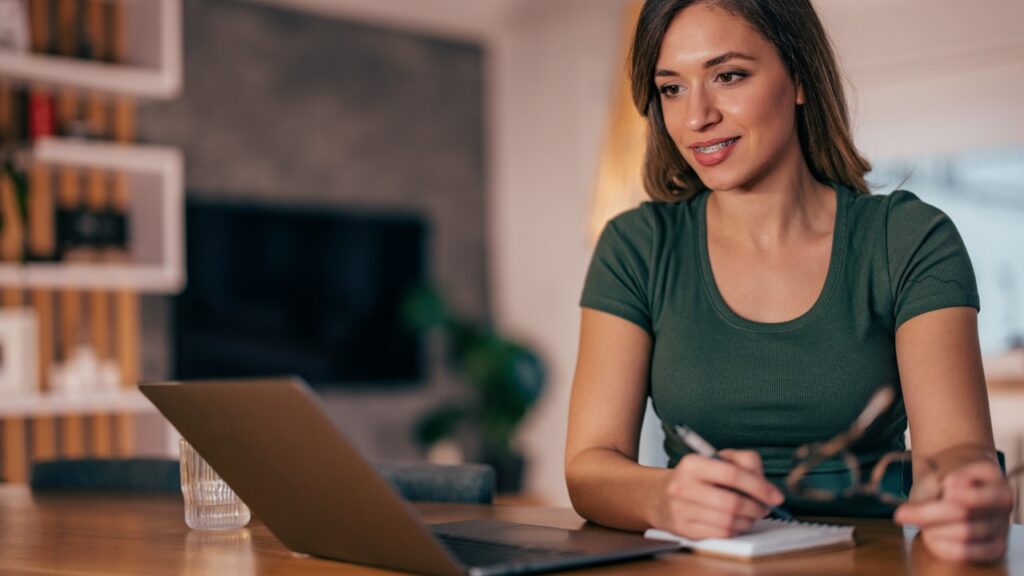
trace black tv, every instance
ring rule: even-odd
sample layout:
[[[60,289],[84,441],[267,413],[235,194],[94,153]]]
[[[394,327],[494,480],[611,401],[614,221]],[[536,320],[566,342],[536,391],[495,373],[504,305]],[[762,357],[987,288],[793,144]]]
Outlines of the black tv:
[[[424,381],[424,362],[420,338],[404,326],[399,311],[403,295],[426,279],[427,226],[419,216],[190,200],[186,203],[187,288],[175,299],[174,376],[180,379],[237,377],[295,373],[318,387],[410,386]]]

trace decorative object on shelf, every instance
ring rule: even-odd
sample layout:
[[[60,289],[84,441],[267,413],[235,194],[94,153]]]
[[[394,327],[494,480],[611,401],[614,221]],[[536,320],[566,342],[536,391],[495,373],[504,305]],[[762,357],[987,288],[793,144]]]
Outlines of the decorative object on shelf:
[[[9,50],[20,53],[27,52],[30,48],[30,33],[26,0],[0,0],[0,49]]]
[[[9,308],[0,310],[0,395],[26,394],[38,390],[38,354],[37,350],[38,338],[38,322],[35,312],[30,308]]]
[[[84,249],[92,251],[111,250],[127,251],[128,247],[127,242],[127,215],[110,208],[95,210],[85,206],[79,206],[72,208],[57,208],[57,230],[58,260],[73,259],[73,252]]]
[[[103,391],[116,391],[121,383],[121,375],[119,367],[116,361],[110,358],[101,358],[94,347],[84,343],[78,345],[71,350],[64,361],[55,365],[51,369],[50,382],[50,390],[55,393],[73,396]]]
[[[468,389],[468,395],[439,405],[421,417],[416,426],[416,439],[425,449],[452,438],[466,425],[480,438],[480,459],[496,469],[498,491],[506,493],[520,491],[525,467],[524,458],[513,443],[517,428],[543,390],[546,378],[545,366],[536,353],[523,345],[502,337],[489,325],[468,320],[449,311],[439,293],[431,288],[423,287],[413,291],[404,302],[403,315],[407,323],[415,329],[440,334],[446,341],[448,360]]]

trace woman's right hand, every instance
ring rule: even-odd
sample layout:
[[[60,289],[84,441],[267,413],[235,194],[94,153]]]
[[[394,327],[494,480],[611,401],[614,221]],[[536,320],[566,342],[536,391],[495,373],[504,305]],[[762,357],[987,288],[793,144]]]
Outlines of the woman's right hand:
[[[772,507],[785,501],[782,492],[765,479],[761,458],[757,452],[742,450],[722,450],[717,453],[721,460],[688,453],[665,477],[658,487],[658,496],[653,499],[653,508],[648,515],[653,527],[671,532],[690,539],[728,538],[749,530],[757,520],[766,516]]]

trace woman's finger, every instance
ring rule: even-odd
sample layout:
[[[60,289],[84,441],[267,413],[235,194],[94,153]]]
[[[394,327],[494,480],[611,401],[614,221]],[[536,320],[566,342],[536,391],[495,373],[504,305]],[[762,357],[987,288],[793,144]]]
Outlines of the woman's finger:
[[[1003,536],[1008,531],[1008,525],[998,521],[988,520],[974,520],[965,522],[959,522],[935,525],[922,529],[931,539],[963,543],[973,543],[989,541]]]
[[[960,504],[972,510],[972,515],[977,512],[986,513],[995,513],[1004,512],[1008,515],[1013,505],[1013,496],[1012,489],[1005,482],[964,485],[957,482],[952,483],[951,487],[944,492],[943,499]]]
[[[922,532],[922,538],[930,552],[944,560],[958,562],[989,562],[998,560],[1003,557],[1006,551],[1006,538],[1001,538],[980,542],[962,542],[949,540],[941,538],[934,538]]]
[[[932,525],[953,522],[961,522],[973,519],[986,519],[1008,521],[1014,499],[1012,491],[1005,480],[999,483],[967,484],[955,481],[939,500],[924,502],[913,502],[900,505],[893,519],[902,524]]]
[[[753,521],[749,519],[730,515],[718,510],[697,504],[678,498],[671,498],[667,506],[669,517],[664,529],[691,539],[718,538],[728,538],[749,530],[753,525]]]
[[[690,455],[682,459],[677,467],[686,478],[697,478],[703,482],[714,484],[736,490],[765,505],[774,505],[781,504],[784,498],[780,490],[768,482],[762,474],[752,472],[731,462]]]
[[[916,502],[932,500],[938,498],[944,493],[959,487],[964,487],[988,484],[1005,484],[1006,481],[999,466],[992,460],[985,458],[964,465],[944,474],[937,469],[921,475],[920,478],[914,477],[914,489],[911,495],[910,502]]]
[[[925,502],[900,504],[894,515],[894,521],[898,524],[912,524],[923,528],[935,525],[966,522],[970,516],[970,510],[960,504],[943,499]]]
[[[720,457],[756,474],[760,476],[764,476],[763,467],[763,463],[759,453],[752,450],[740,450],[724,449],[717,452]]]
[[[691,505],[715,510],[731,518],[742,517],[752,521],[764,517],[768,512],[768,507],[753,499],[729,489],[703,482],[698,479],[692,479],[683,485],[680,491],[680,497]]]
[[[679,520],[685,523],[696,523],[719,530],[721,537],[727,537],[747,531],[753,526],[754,520],[740,516],[735,516],[714,508],[692,503],[688,503],[684,510],[680,510]]]

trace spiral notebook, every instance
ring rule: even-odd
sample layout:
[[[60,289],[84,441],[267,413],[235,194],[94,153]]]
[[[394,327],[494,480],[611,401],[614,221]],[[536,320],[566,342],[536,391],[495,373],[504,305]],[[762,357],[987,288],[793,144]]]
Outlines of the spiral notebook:
[[[648,529],[644,534],[647,538],[680,542],[685,547],[699,553],[748,560],[769,556],[809,551],[818,549],[854,546],[854,527],[806,522],[769,519],[761,519],[756,522],[751,530],[741,535],[726,539],[714,539],[692,540],[662,530]]]

